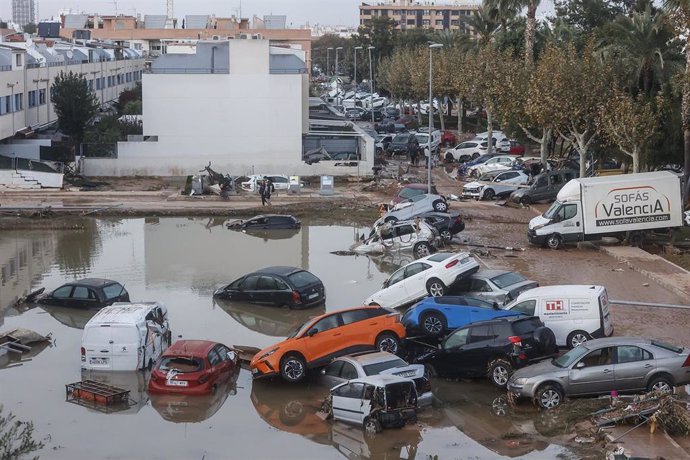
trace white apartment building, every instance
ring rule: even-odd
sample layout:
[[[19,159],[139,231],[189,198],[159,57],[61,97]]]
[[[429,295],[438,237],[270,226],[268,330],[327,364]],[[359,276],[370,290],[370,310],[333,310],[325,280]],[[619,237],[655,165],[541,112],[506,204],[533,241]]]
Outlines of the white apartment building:
[[[30,23],[37,23],[36,14],[36,9],[35,0],[12,0],[12,19],[14,23],[22,27]]]

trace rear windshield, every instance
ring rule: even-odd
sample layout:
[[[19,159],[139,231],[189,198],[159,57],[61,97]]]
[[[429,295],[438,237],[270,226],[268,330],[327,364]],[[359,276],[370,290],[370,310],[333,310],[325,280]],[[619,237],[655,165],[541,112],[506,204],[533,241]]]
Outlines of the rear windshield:
[[[433,255],[428,258],[428,260],[435,262],[440,262],[445,260],[455,255],[456,254],[450,253],[441,252]]]
[[[289,275],[288,278],[291,281],[295,287],[300,288],[316,283],[320,283],[320,280],[315,276],[309,272],[305,271],[300,271]]]
[[[399,192],[398,196],[402,198],[409,198],[422,194],[426,193],[425,189],[404,188]]]
[[[113,299],[119,296],[125,292],[124,287],[119,284],[111,284],[104,287],[103,290],[105,296],[107,300]]]
[[[407,143],[409,139],[409,134],[403,134],[399,135],[396,135],[394,139],[393,138],[393,143]]]
[[[180,373],[191,373],[203,370],[204,366],[203,362],[200,358],[178,357],[167,357],[163,358],[159,366],[159,370],[164,371],[174,370]]]
[[[405,361],[399,358],[397,358],[392,360],[363,366],[363,370],[367,376],[376,375],[385,370],[409,365]]]
[[[501,289],[521,282],[526,281],[526,278],[519,274],[512,272],[508,272],[495,277],[490,279],[494,284]]]
[[[668,343],[655,340],[651,340],[651,344],[655,346],[675,353],[680,353],[684,350],[683,349],[673,345],[669,344]]]
[[[539,318],[534,317],[516,321],[513,324],[514,334],[521,336],[530,334],[534,332],[538,328],[542,326],[542,324]]]

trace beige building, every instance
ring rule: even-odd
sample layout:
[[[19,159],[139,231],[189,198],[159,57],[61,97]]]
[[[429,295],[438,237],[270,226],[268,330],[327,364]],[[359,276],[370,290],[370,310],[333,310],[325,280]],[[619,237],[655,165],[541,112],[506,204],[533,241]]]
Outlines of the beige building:
[[[421,2],[409,0],[390,0],[371,4],[363,3],[359,6],[360,24],[363,25],[375,17],[389,17],[397,23],[397,30],[403,30],[419,28],[442,30],[460,30],[470,32],[470,27],[466,25],[466,19],[479,9],[479,4],[462,4],[458,2],[449,2],[445,4],[433,2]]]

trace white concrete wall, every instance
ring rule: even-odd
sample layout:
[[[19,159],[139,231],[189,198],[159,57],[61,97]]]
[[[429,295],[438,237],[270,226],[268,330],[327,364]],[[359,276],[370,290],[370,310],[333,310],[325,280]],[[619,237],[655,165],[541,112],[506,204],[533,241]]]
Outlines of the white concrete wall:
[[[50,173],[25,170],[0,170],[0,187],[11,189],[23,189],[46,188],[61,188],[63,184],[63,174]]]

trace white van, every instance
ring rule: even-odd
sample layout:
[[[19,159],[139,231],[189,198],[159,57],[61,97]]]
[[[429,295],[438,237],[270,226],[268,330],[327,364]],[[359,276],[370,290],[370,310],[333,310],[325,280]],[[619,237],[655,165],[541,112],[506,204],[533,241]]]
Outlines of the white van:
[[[572,348],[592,338],[610,337],[613,333],[613,328],[610,316],[608,295],[606,289],[602,286],[588,285],[554,285],[534,288],[524,292],[518,296],[516,300],[504,308],[508,310],[515,310],[531,316],[538,316],[546,326],[554,332],[557,345]]]
[[[126,371],[141,370],[151,366],[170,345],[171,337],[168,321],[167,309],[161,303],[155,302],[145,303],[118,303],[102,309],[88,321],[84,328],[81,347],[81,368],[85,370]]]

